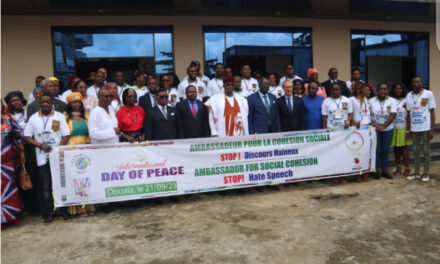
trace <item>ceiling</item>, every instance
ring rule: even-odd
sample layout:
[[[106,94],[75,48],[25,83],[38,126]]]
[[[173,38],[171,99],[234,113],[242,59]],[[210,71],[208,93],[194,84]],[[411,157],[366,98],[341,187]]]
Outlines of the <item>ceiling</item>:
[[[192,16],[230,16],[253,17],[287,17],[310,18],[343,19],[390,21],[423,22],[435,22],[435,0],[355,0],[2,0],[2,15],[39,15],[43,16],[60,15],[119,15],[123,16],[130,15]]]

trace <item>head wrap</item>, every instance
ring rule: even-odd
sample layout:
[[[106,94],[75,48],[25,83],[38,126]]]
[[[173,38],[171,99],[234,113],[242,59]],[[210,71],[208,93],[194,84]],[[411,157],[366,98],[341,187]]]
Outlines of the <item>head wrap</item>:
[[[108,82],[105,86],[106,89],[109,89],[111,87],[117,87],[117,84],[113,82]]]
[[[314,68],[309,68],[307,72],[308,79],[309,78],[310,78],[313,73],[318,73],[318,70]]]
[[[365,85],[368,86],[372,91],[373,89],[373,85],[370,83],[366,83]]]
[[[226,83],[232,83],[230,82],[234,83],[234,77],[230,76],[226,76],[223,78],[223,82]]]
[[[41,87],[39,86],[38,86],[34,88],[32,92],[34,93],[38,91],[41,91]]]
[[[55,77],[49,77],[48,79],[52,81],[59,82],[59,79]]]
[[[77,92],[73,92],[67,96],[66,101],[69,103],[76,100],[82,100],[83,98],[81,94],[82,93]]]
[[[8,104],[10,100],[14,97],[16,97],[20,98],[23,104],[24,107],[27,103],[27,101],[24,97],[22,92],[20,91],[12,91],[8,93],[4,98],[5,102]]]

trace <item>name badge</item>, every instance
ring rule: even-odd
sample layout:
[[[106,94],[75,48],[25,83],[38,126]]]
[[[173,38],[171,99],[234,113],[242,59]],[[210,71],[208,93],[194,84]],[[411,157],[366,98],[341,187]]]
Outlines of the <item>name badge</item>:
[[[47,145],[55,145],[55,141],[53,137],[52,136],[50,131],[43,131],[41,135],[42,140],[42,144]]]
[[[385,118],[383,117],[379,117],[378,122],[380,124],[384,124],[385,122]]]
[[[369,116],[365,115],[363,115],[361,119],[361,124],[364,125],[368,125],[370,123],[370,119]]]
[[[342,113],[341,109],[338,109],[336,110],[334,115],[336,119],[341,119],[342,117]]]

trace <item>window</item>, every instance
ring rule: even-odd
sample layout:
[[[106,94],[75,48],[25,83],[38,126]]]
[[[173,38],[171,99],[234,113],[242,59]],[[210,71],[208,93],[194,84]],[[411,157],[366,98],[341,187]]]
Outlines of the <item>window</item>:
[[[204,26],[205,56],[205,74],[212,76],[214,73],[214,67],[217,62],[232,67],[233,73],[239,73],[241,64],[247,63],[251,65],[252,71],[258,71],[262,73],[275,72],[280,76],[284,76],[284,66],[287,64],[293,64],[295,68],[295,74],[303,77],[307,77],[306,73],[308,68],[312,67],[312,53],[311,28],[283,28],[261,27],[233,27],[211,26]]]
[[[379,82],[384,82],[390,85],[395,82],[403,82],[409,89],[412,76],[417,76],[421,77],[426,88],[429,88],[429,34],[426,32],[391,32],[373,31],[351,30],[351,50],[352,54],[351,59],[353,68],[359,68],[361,71],[361,79],[372,83],[375,87]]]
[[[78,75],[85,80],[92,81],[91,72],[96,72],[98,67],[105,67],[109,74],[110,80],[114,72],[119,70],[123,71],[127,81],[131,81],[131,77],[134,70],[139,70],[143,71],[147,67],[152,66],[154,73],[159,74],[173,72],[174,68],[172,42],[172,27],[165,26],[163,27],[55,27],[52,29],[53,35],[53,43],[55,70],[55,74],[66,87],[68,76]]]

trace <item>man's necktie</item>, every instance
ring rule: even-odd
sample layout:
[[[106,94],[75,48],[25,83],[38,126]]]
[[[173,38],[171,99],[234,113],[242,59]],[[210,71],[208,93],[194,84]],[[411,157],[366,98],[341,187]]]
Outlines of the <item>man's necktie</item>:
[[[267,113],[270,114],[270,104],[268,100],[267,95],[265,95],[263,96],[264,100],[264,103]]]
[[[293,111],[292,103],[291,102],[291,98],[287,98],[288,104],[288,108],[290,113],[294,112]]]
[[[194,101],[191,101],[192,111],[193,117],[196,118],[197,116],[197,112]]]

